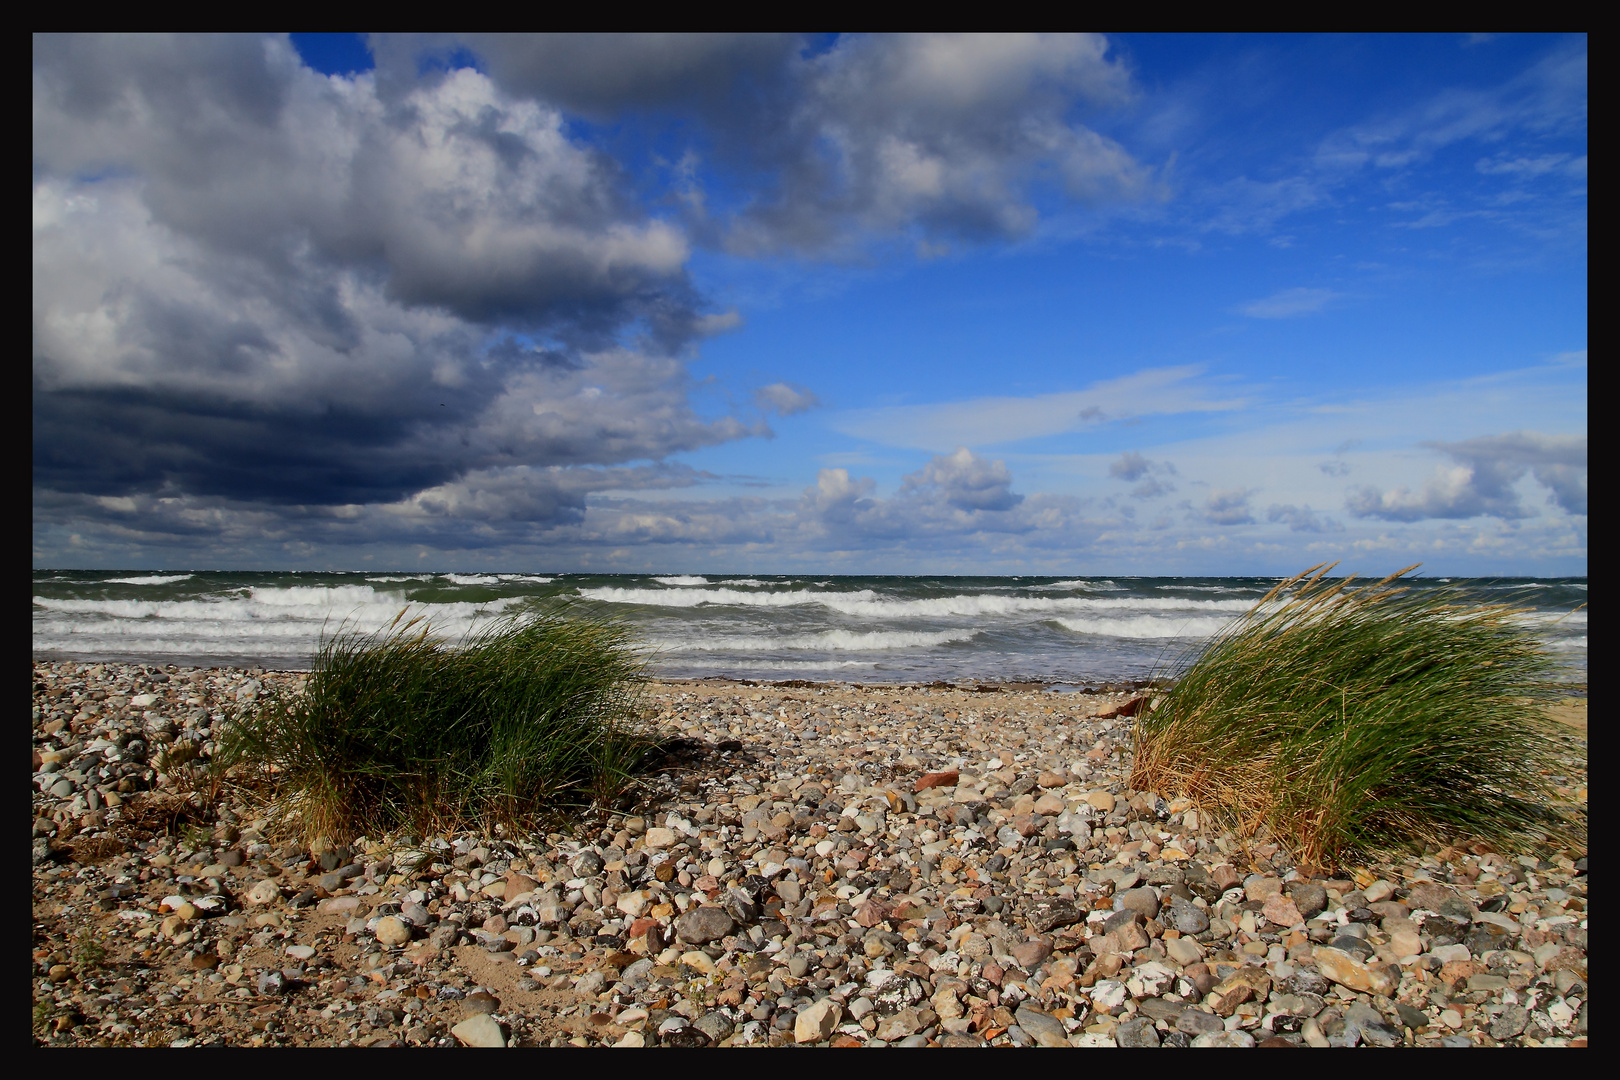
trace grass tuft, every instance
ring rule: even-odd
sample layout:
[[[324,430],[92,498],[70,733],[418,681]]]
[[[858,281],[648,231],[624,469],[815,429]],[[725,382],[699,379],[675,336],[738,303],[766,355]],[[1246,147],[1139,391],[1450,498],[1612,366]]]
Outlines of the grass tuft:
[[[489,623],[455,646],[434,638],[426,620],[402,615],[374,635],[344,632],[323,640],[302,693],[271,695],[240,712],[223,739],[215,765],[236,775],[253,770],[271,782],[286,817],[308,834],[343,841],[362,835],[532,826],[565,808],[606,802],[622,791],[651,741],[633,718],[645,667],[627,629],[615,623],[551,615],[519,614]]]
[[[1189,797],[1244,838],[1267,831],[1308,866],[1337,866],[1413,845],[1481,840],[1512,850],[1571,836],[1574,822],[1557,808],[1548,775],[1557,771],[1557,748],[1537,703],[1549,699],[1553,665],[1535,637],[1514,620],[1520,609],[1468,602],[1458,589],[1405,590],[1397,582],[1415,566],[1355,590],[1353,579],[1327,580],[1328,563],[1285,581],[1198,650],[1153,712],[1137,720],[1132,788]]]

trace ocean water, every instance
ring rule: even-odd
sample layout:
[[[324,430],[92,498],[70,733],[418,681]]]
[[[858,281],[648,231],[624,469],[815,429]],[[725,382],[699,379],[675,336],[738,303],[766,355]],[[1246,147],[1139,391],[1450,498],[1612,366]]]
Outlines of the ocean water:
[[[438,633],[453,641],[489,618],[533,608],[550,611],[572,608],[623,619],[635,628],[657,673],[664,676],[895,682],[986,680],[1092,685],[1164,675],[1227,621],[1247,610],[1277,583],[1271,578],[864,577],[477,573],[300,573],[43,571],[33,573],[33,654],[37,658],[307,669],[324,633],[381,629],[403,611],[425,615]],[[1474,597],[1530,609],[1520,618],[1544,637],[1570,683],[1587,680],[1586,579],[1416,579],[1416,589],[1458,584]]]

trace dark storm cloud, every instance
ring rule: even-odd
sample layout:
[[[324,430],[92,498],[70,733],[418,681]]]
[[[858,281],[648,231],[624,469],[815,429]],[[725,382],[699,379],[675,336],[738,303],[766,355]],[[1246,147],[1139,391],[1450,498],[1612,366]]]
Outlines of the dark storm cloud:
[[[684,272],[688,244],[678,228],[637,211],[624,196],[614,163],[567,138],[558,112],[503,94],[479,73],[462,69],[382,103],[368,79],[325,78],[303,67],[286,42],[272,37],[35,37],[33,383],[35,485],[104,496],[161,492],[306,505],[391,502],[478,470],[553,465],[608,465],[664,456],[761,431],[730,418],[705,422],[689,409],[685,369],[673,357],[702,331],[705,317]]]

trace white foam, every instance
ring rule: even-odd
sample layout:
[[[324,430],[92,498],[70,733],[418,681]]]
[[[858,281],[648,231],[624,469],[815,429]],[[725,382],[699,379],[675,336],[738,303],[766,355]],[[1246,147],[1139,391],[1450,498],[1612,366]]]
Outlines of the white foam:
[[[102,583],[116,583],[140,585],[161,585],[190,579],[196,575],[188,573],[175,575],[159,575],[143,577],[133,577],[104,579]]]
[[[1111,580],[1092,581],[1080,579],[1074,579],[1020,587],[1033,590],[1054,591],[1124,591],[1125,587],[1117,584]]]
[[[524,600],[520,596],[481,604],[466,602],[408,606],[399,593],[378,591],[367,585],[260,587],[240,590],[234,595],[201,599],[160,601],[130,600],[112,601],[34,597],[33,648],[82,653],[109,651],[130,654],[265,656],[306,657],[314,653],[322,637],[341,632],[372,633],[387,627],[404,612],[425,617],[436,637],[455,641],[481,622]]]
[[[973,630],[957,630],[934,632],[900,631],[859,632],[835,629],[823,633],[774,637],[725,637],[705,636],[693,639],[664,639],[654,642],[654,646],[670,652],[758,652],[812,650],[819,651],[880,651],[927,648],[951,643],[969,641],[980,633]]]
[[[776,582],[769,582],[751,578],[742,578],[738,579],[726,579],[716,583],[723,586],[766,587],[774,584],[785,585],[792,585],[792,581]]]
[[[845,592],[785,592],[749,593],[723,588],[705,591],[680,592],[614,587],[580,589],[580,596],[604,602],[669,607],[694,607],[702,605],[760,607],[823,606],[850,616],[877,618],[932,618],[958,616],[1076,615],[1099,611],[1214,613],[1218,611],[1240,613],[1254,606],[1248,600],[1211,600],[1152,598],[1115,599],[1096,597],[1051,598],[960,594],[942,597],[905,600],[882,597],[871,589]]]
[[[1214,616],[1194,616],[1179,618],[1145,616],[1080,619],[1060,617],[1053,620],[1060,626],[1077,633],[1110,637],[1144,639],[1188,638],[1193,639],[1207,637],[1217,632],[1228,623],[1230,619]]]
[[[503,581],[519,581],[540,584],[546,584],[554,581],[554,577],[528,574],[499,574],[498,577]]]
[[[652,579],[667,586],[701,586],[711,584],[706,577],[695,575],[674,575],[670,576],[657,576]]]
[[[877,661],[848,660],[804,661],[766,660],[733,660],[711,661],[712,669],[729,670],[805,671],[846,669],[875,669],[879,666]],[[678,667],[678,665],[662,665],[666,667]]]
[[[393,583],[429,580],[434,575],[404,575],[402,576],[369,576],[365,579],[369,582],[386,583]]]
[[[469,575],[459,574],[445,574],[444,577],[457,584],[464,585],[486,585],[497,584],[501,581],[498,576],[474,574]]]

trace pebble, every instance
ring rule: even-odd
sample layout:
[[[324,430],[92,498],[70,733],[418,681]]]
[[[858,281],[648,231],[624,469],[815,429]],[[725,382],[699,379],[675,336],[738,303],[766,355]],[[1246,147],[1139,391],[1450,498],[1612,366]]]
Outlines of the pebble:
[[[67,1020],[51,1043],[134,1042],[154,1027],[135,1013],[161,1007],[167,1042],[300,1045],[782,1045],[1357,1045],[1584,1045],[1587,1004],[1585,851],[1519,856],[1449,849],[1378,865],[1357,881],[1307,872],[1274,847],[1220,833],[1187,802],[1129,789],[1132,718],[1116,712],[1123,695],[653,683],[646,697],[659,726],[717,750],[686,772],[648,780],[646,804],[570,835],[392,838],[288,848],[255,806],[223,804],[221,819],[183,836],[131,836],[123,826],[159,782],[146,742],[186,740],[206,754],[218,731],[212,714],[254,678],[256,695],[297,685],[296,673],[168,670],[36,663],[33,795],[36,997]],[[71,943],[103,922],[118,928],[106,945],[122,966],[82,968]],[[104,837],[121,849],[75,863],[71,846]],[[1584,789],[1584,743],[1571,742],[1568,787]],[[105,693],[94,713],[77,707],[93,690]],[[425,858],[423,877],[395,871]]]
[[[503,1048],[507,1046],[506,1038],[499,1023],[490,1015],[481,1013],[469,1017],[451,1028],[451,1034],[466,1047],[494,1047]]]

